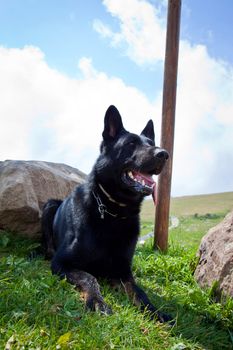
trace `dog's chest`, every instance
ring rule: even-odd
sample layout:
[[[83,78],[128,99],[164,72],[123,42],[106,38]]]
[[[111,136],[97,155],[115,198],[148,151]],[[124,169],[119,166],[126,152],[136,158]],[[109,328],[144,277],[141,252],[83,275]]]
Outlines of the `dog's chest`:
[[[112,222],[102,223],[94,225],[86,232],[86,236],[88,239],[87,246],[94,246],[99,252],[103,252],[103,254],[107,254],[109,252],[114,252],[119,254],[126,252],[137,239],[138,234],[138,230],[136,225],[129,225],[128,223],[116,222]]]
[[[79,252],[81,247],[83,257],[87,266],[87,270],[95,275],[109,275],[111,271],[117,270],[124,260],[128,264],[131,262],[136,244],[138,233],[137,226],[126,223],[125,224],[114,222],[114,224],[107,222],[107,229],[104,222],[100,224],[91,227],[83,233],[81,242],[80,240]]]

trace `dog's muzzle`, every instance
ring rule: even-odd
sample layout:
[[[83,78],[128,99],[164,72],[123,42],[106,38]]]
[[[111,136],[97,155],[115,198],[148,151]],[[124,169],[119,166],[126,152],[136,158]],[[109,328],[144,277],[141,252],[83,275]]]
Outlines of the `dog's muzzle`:
[[[151,156],[149,162],[147,159],[147,162],[141,166],[140,170],[132,169],[128,169],[124,171],[122,177],[122,181],[126,184],[128,188],[135,192],[140,193],[146,196],[152,194],[154,190],[155,182],[152,175],[156,175],[160,174],[165,164],[169,157],[169,155],[167,151],[163,149],[159,148],[155,148],[153,156]]]

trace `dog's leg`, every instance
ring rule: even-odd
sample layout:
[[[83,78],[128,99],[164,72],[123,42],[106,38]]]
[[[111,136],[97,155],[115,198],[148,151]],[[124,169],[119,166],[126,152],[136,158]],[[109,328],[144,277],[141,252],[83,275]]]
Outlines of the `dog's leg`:
[[[66,277],[68,281],[69,282],[77,287],[78,290],[80,290],[85,302],[87,308],[93,311],[98,311],[105,314],[111,314],[112,312],[110,307],[105,303],[100,291],[100,288],[96,278],[90,274],[86,272],[77,270],[78,271],[74,271],[66,273]]]
[[[98,311],[104,314],[111,314],[112,312],[110,307],[105,303],[100,291],[100,287],[96,278],[87,272],[78,270],[66,271],[58,265],[57,265],[56,261],[52,261],[52,272],[58,275],[62,278],[66,278],[68,282],[72,284],[80,291],[83,298],[84,298],[85,304],[88,309],[92,311]]]
[[[168,322],[172,320],[172,317],[162,312],[157,310],[154,305],[153,305],[144,291],[138,286],[136,284],[133,278],[131,278],[128,280],[123,282],[123,280],[121,283],[126,293],[136,306],[141,307],[139,308],[143,311],[149,311],[151,315],[153,318],[157,318],[160,322]]]

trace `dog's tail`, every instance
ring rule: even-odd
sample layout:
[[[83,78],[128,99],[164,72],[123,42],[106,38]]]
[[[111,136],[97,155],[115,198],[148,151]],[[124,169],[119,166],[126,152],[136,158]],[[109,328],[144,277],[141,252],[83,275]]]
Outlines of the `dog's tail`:
[[[50,199],[44,206],[43,209],[41,221],[42,233],[42,247],[43,253],[46,259],[51,259],[53,256],[55,252],[55,246],[53,236],[53,223],[56,212],[63,201],[61,200]]]

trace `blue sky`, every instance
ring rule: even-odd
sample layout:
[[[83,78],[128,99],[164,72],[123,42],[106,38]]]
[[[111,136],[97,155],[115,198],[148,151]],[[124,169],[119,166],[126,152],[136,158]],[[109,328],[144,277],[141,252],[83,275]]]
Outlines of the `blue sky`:
[[[40,0],[14,0],[8,1],[0,0],[0,35],[1,45],[8,47],[22,47],[26,45],[37,46],[44,52],[49,65],[72,77],[78,77],[77,63],[80,58],[84,56],[93,58],[96,68],[100,71],[105,71],[108,75],[119,76],[128,84],[137,86],[153,98],[154,90],[162,85],[163,71],[155,64],[139,67],[131,62],[122,51],[114,49],[93,30],[93,20],[97,18],[117,29],[119,25],[118,21],[109,14],[99,0]],[[233,4],[232,0],[215,1],[211,0],[183,0],[182,13],[181,38],[188,39],[192,43],[206,44],[210,54],[219,59],[233,62],[233,50],[231,46],[232,38]],[[153,4],[163,3],[161,1],[149,1]]]
[[[0,88],[3,92],[3,97],[0,103],[0,115],[3,135],[0,139],[0,159],[37,159],[67,163],[88,173],[98,153],[104,112],[110,104],[115,103],[122,114],[126,127],[136,132],[140,131],[151,116],[155,121],[157,142],[159,144],[166,19],[166,1],[162,0],[85,0],[22,0],[0,1],[0,71],[1,77]],[[183,0],[182,7],[181,35],[175,142],[174,168],[172,194],[179,195],[229,191],[233,190],[233,158],[232,151],[233,129],[233,57],[232,41],[233,5],[232,0],[213,1],[209,0]],[[12,127],[18,130],[12,133]]]
[[[153,92],[155,95],[155,89],[161,86],[163,77],[162,70],[157,68],[153,65],[146,68],[135,65],[124,55],[123,51],[114,49],[93,30],[93,20],[98,18],[117,29],[119,26],[118,22],[109,14],[106,11],[100,0],[88,0],[84,1],[80,0],[66,1],[62,0],[36,1],[30,0],[19,1],[15,0],[9,2],[5,1],[1,1],[0,25],[0,33],[1,44],[7,47],[22,47],[26,45],[31,45],[39,47],[45,54],[48,64],[71,77],[79,77],[79,73],[77,67],[77,63],[80,58],[84,56],[92,58],[96,68],[100,71],[104,71],[109,75],[117,76],[123,79],[128,84],[137,86],[153,98]],[[151,71],[157,72],[152,80],[151,76]]]

